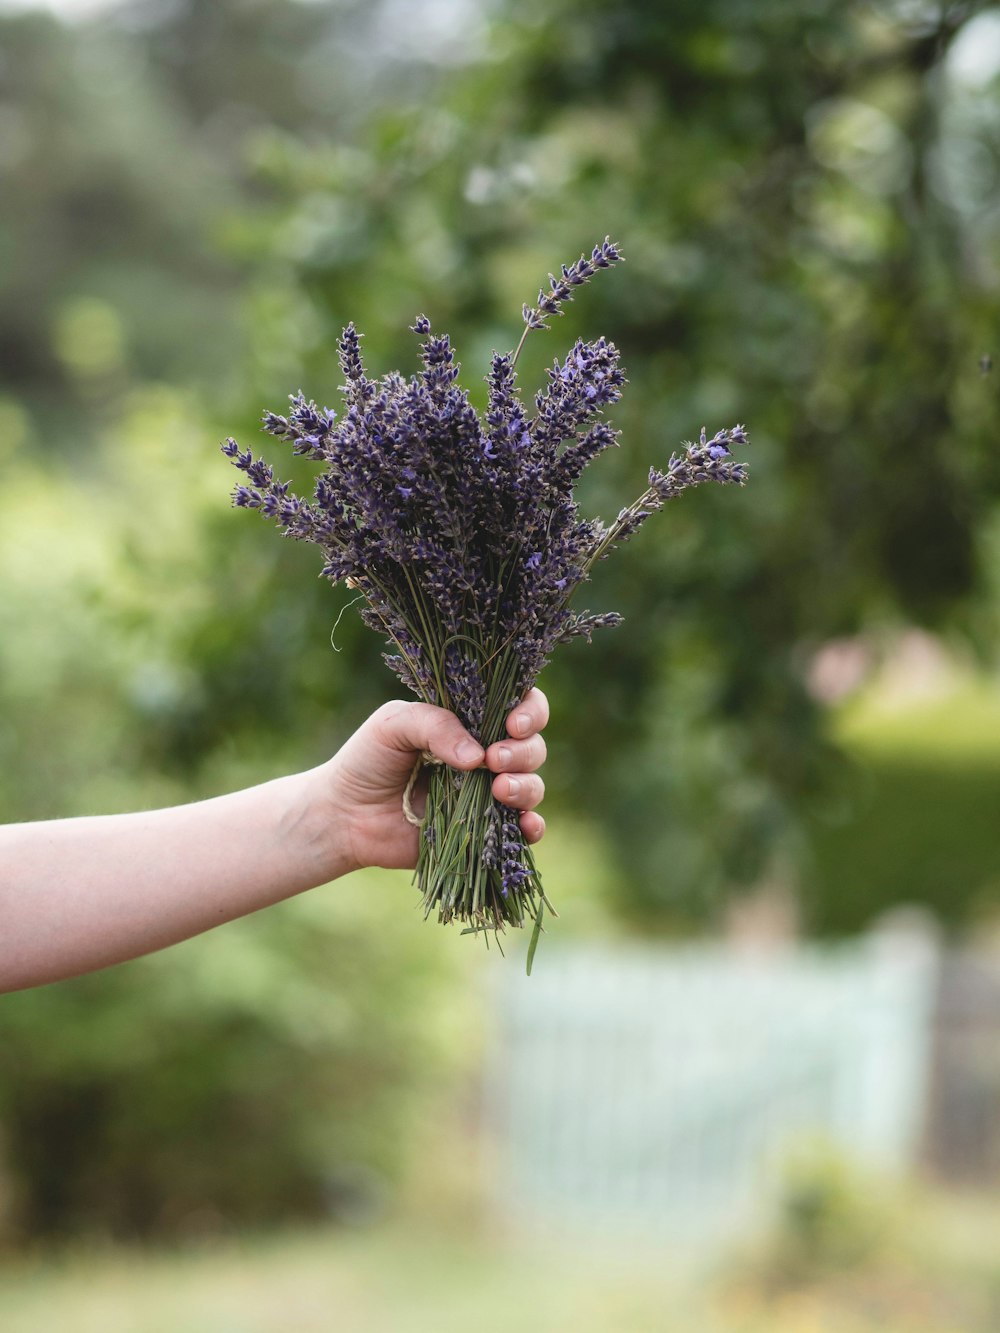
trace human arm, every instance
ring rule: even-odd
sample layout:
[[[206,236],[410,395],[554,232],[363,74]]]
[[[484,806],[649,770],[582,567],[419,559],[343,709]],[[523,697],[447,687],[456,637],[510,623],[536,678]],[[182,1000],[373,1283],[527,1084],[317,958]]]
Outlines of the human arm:
[[[544,695],[535,689],[507,720],[511,739],[492,745],[485,755],[452,714],[428,704],[393,702],[376,711],[329,761],[311,770],[197,803],[145,812],[0,826],[0,993],[73,976],[157,950],[370,864],[402,869],[416,864],[419,832],[402,815],[402,794],[418,754],[425,750],[456,768],[468,770],[484,764],[498,774],[492,785],[496,798],[520,810],[524,838],[533,843],[543,835],[545,823],[534,810],[545,790],[535,771],[546,755],[540,731],[548,716]],[[516,717],[527,717],[526,731],[518,732]]]

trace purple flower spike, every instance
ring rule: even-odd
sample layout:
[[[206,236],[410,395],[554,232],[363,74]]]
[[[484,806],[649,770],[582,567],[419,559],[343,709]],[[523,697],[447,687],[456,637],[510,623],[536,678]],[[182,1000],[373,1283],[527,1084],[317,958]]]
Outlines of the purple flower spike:
[[[607,268],[623,259],[620,248],[607,237],[602,244],[594,247],[589,259],[583,254],[575,264],[569,266],[563,265],[560,277],[549,274],[550,291],[539,290],[537,307],[523,306],[523,320],[529,328],[546,328],[545,317],[562,313],[562,305],[572,299],[572,289],[588,281],[599,268]]]
[[[346,378],[353,383],[364,379],[364,371],[360,349],[360,336],[354,324],[350,323],[343,331],[339,345],[341,367]]]

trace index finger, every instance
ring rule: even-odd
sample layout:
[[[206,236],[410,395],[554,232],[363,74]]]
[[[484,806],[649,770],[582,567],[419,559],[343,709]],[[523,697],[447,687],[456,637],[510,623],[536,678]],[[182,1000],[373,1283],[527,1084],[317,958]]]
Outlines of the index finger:
[[[536,687],[528,692],[525,697],[509,714],[506,721],[507,731],[511,737],[522,739],[530,736],[543,729],[549,720],[549,706],[545,694]]]

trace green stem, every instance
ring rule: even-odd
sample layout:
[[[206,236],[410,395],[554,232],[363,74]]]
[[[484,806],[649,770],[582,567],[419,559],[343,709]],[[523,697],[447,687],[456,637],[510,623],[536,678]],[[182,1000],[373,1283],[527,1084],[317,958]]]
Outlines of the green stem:
[[[583,566],[584,572],[588,573],[594,565],[616,542],[627,522],[649,504],[656,502],[658,508],[662,502],[656,491],[649,488],[621,513],[598,544],[590,554]]]
[[[512,369],[516,364],[526,339],[531,330],[531,326],[526,324],[516,348],[513,354],[511,363]]]

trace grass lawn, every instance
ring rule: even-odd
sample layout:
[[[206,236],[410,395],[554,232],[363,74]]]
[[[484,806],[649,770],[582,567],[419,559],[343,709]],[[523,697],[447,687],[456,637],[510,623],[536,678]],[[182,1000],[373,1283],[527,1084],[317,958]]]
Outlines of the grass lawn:
[[[627,1257],[586,1256],[455,1233],[428,1234],[396,1225],[364,1232],[324,1231],[226,1243],[191,1252],[81,1251],[0,1268],[0,1326],[4,1333],[41,1333],[52,1328],[74,1333],[315,1333],[341,1329],[348,1333],[505,1333],[513,1327],[595,1333],[692,1328],[689,1305],[679,1323],[677,1284],[659,1268]]]
[[[682,1261],[667,1246],[643,1250],[578,1245],[470,1226],[394,1222],[359,1231],[329,1229],[220,1242],[176,1252],[96,1248],[7,1260],[0,1268],[0,1329],[8,1333],[276,1333],[498,1333],[521,1328],[537,1333],[993,1333],[1000,1323],[1000,1207],[982,1204],[935,1204],[908,1214],[905,1237],[890,1237],[860,1265],[791,1278],[774,1256],[729,1263],[714,1276]]]

